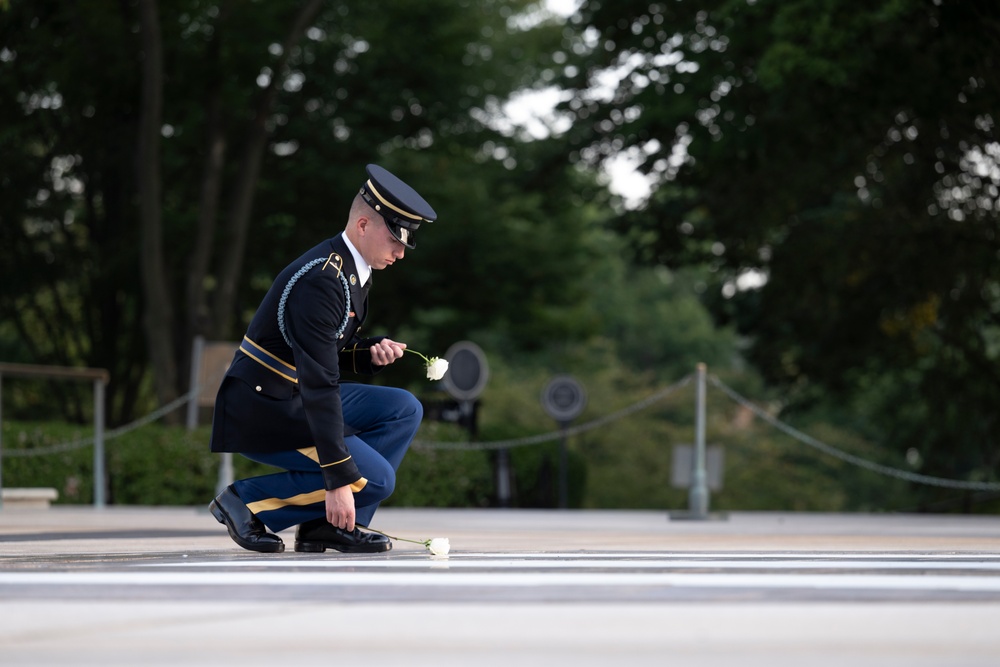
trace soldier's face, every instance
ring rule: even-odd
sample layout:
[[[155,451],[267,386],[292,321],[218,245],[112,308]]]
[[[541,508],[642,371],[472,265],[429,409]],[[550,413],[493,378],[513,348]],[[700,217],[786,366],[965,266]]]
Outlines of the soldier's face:
[[[385,222],[380,218],[369,220],[365,228],[364,237],[366,241],[367,252],[362,251],[366,259],[373,269],[380,270],[385,268],[404,256],[406,247],[393,236]]]

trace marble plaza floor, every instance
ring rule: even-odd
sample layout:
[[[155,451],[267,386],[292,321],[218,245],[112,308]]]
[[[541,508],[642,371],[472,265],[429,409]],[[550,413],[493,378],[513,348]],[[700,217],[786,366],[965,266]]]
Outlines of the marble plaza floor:
[[[369,556],[294,553],[294,530],[281,533],[288,550],[281,554],[258,554],[240,549],[204,508],[58,507],[37,510],[5,508],[0,511],[0,659],[2,665],[272,665],[276,664],[555,665],[601,665],[651,661],[683,665],[995,665],[1000,645],[1000,516],[737,513],[696,521],[659,511],[605,511],[381,509],[373,527],[401,539],[450,538],[449,556],[432,556],[422,545],[399,540],[389,553]]]

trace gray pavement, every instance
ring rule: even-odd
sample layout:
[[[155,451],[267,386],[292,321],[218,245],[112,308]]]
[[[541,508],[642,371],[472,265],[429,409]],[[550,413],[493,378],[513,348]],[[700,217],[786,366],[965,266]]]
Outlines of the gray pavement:
[[[444,510],[383,508],[374,527],[401,539],[449,538],[452,549],[447,557],[431,556],[422,545],[398,540],[390,553],[371,556],[293,553],[294,532],[281,534],[289,550],[282,554],[257,554],[239,549],[204,508],[56,507],[46,510],[0,510],[0,665],[271,665],[279,663],[403,662],[420,665],[594,665],[642,660],[689,665],[997,665],[1000,657],[1000,517],[775,513],[734,513],[716,520],[686,520],[657,511]]]

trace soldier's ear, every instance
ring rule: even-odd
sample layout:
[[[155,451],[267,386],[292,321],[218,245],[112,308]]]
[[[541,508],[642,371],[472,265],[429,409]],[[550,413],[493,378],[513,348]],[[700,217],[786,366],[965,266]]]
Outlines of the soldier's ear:
[[[367,227],[371,225],[371,220],[366,216],[362,215],[355,220],[355,224],[360,234],[364,235],[367,231]]]

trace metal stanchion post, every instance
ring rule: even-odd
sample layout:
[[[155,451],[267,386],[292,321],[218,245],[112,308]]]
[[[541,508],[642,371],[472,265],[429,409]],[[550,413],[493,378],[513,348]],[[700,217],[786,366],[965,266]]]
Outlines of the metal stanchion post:
[[[232,453],[222,453],[218,477],[217,486],[216,491],[217,495],[223,492],[228,486],[232,484],[234,480],[233,457]]]
[[[671,519],[684,520],[724,520],[728,518],[726,513],[709,513],[709,487],[708,460],[706,442],[706,364],[698,363],[696,369],[696,394],[695,439],[690,464],[690,483],[688,499],[688,510],[668,513]],[[721,457],[717,464],[721,467]]]
[[[96,508],[105,508],[105,467],[104,444],[104,419],[105,415],[104,384],[103,379],[94,379],[94,421],[95,425],[94,448],[94,504]]]
[[[689,492],[689,509],[693,518],[706,518],[708,512],[709,494],[707,486],[706,454],[705,443],[705,405],[706,383],[706,367],[705,363],[698,363],[697,368],[696,391],[696,431],[692,485]]]
[[[561,432],[560,444],[559,467],[559,480],[558,503],[559,509],[568,509],[568,443],[567,430],[570,422],[562,421],[558,424]]]
[[[2,488],[3,490],[2,475],[2,454],[3,450],[2,445],[2,374],[0,374],[0,509],[3,509]]]
[[[186,412],[186,425],[188,430],[194,430],[197,426],[198,422],[199,400],[200,392],[199,375],[205,344],[204,336],[199,335],[194,337],[192,344],[192,352],[190,368],[190,378],[189,383],[191,398],[187,405]]]

